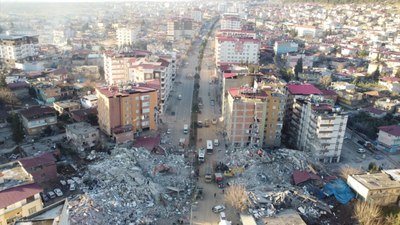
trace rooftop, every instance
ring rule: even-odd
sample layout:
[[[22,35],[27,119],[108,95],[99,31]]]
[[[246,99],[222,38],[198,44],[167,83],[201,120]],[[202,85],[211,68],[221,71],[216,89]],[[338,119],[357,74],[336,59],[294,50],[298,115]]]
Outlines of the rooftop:
[[[391,176],[383,172],[379,172],[381,173],[368,174],[352,175],[350,176],[352,177],[364,186],[370,190],[388,189],[392,188],[396,188],[400,189],[400,181],[397,181],[391,178]]]
[[[60,101],[52,103],[55,105],[58,105],[59,107],[66,108],[72,106],[80,105],[80,103],[68,100],[64,100],[66,101]]]
[[[61,224],[61,221],[67,218],[61,218],[62,216],[62,211],[68,208],[68,203],[67,199],[64,199],[60,201],[48,206],[37,212],[29,216],[22,218],[15,223],[14,225],[57,225]]]
[[[130,94],[141,93],[147,93],[157,91],[157,89],[150,87],[149,87],[145,84],[133,84],[131,85],[127,85],[121,88],[117,86],[101,87],[96,88],[96,91],[108,97],[110,97],[129,96]]]
[[[34,183],[29,183],[31,184],[26,184],[14,187],[1,191],[0,192],[0,209],[25,199],[41,192],[43,192],[43,190],[38,184]]]
[[[322,94],[322,92],[312,84],[288,84],[287,87],[290,94],[295,95],[305,95],[318,94],[318,95]]]
[[[91,126],[89,123],[85,122],[77,122],[79,123],[75,123],[67,125],[66,126],[66,130],[68,130],[72,133],[77,134],[88,134],[94,132],[98,131],[97,130],[96,128]]]
[[[0,179],[5,181],[2,182],[4,183],[0,183],[0,192],[4,190],[28,183],[32,183],[33,182],[33,178],[23,167],[21,163],[17,162],[11,162],[4,164],[0,165]],[[1,202],[0,200],[0,204],[1,206]]]
[[[251,98],[264,99],[268,96],[267,95],[265,91],[256,90],[252,88],[230,88],[226,91],[234,98],[240,97],[247,98]]]
[[[384,126],[378,127],[378,129],[389,134],[396,136],[400,136],[400,126],[398,125],[390,125],[388,126]]]
[[[22,165],[25,168],[30,168],[35,167],[40,165],[53,164],[54,164],[56,160],[52,153],[51,152],[47,152],[40,155],[36,156],[22,158],[18,160]]]
[[[20,110],[20,114],[27,119],[44,118],[42,117],[49,116],[54,116],[56,115],[56,111],[52,108],[45,106],[33,106],[29,108],[24,110]]]

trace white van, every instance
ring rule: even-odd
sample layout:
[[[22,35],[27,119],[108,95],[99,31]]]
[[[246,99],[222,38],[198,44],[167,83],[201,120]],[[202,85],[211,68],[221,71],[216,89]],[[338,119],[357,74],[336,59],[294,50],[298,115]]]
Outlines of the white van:
[[[214,139],[214,146],[219,146],[219,140],[218,139]]]
[[[199,162],[204,162],[205,160],[205,154],[206,152],[204,148],[200,148],[202,149],[199,149],[198,158]]]

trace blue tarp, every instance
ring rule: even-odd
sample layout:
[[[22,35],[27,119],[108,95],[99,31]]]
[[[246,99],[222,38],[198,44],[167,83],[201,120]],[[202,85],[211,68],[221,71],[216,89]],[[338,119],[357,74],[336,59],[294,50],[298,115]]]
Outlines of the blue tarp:
[[[347,204],[351,199],[355,197],[354,193],[352,191],[348,185],[342,180],[340,179],[336,179],[326,184],[323,188],[323,192],[328,196],[334,195],[337,200],[341,203],[343,204]]]

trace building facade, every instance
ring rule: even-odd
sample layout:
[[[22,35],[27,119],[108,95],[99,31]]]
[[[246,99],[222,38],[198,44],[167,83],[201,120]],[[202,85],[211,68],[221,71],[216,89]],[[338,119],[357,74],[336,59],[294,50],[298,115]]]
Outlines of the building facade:
[[[172,40],[188,39],[192,39],[194,37],[193,20],[190,18],[172,18],[167,21],[167,39]]]
[[[221,30],[241,30],[241,20],[239,15],[237,14],[225,13],[227,14],[223,14],[221,21]]]
[[[347,184],[356,192],[358,197],[367,202],[383,206],[394,204],[399,204],[400,198],[400,178],[399,176],[400,172],[398,168],[393,170],[385,170],[381,172],[377,173],[372,173],[353,175],[349,175],[347,179]]]
[[[38,36],[20,36],[0,35],[0,60],[7,64],[11,65],[15,65],[16,62],[28,59],[33,59],[38,56]]]
[[[298,51],[298,44],[292,41],[276,41],[274,44],[274,50],[275,54],[280,55],[280,54],[293,53]]]
[[[66,136],[69,141],[76,147],[81,150],[85,149],[89,149],[97,145],[99,141],[99,130],[96,128],[91,126],[89,123],[85,122],[78,122],[80,123],[75,123],[66,125]]]
[[[119,134],[127,134],[124,139],[131,140],[133,139],[133,134],[145,130],[157,130],[158,110],[158,92],[156,89],[144,86],[134,85],[123,88],[120,88],[113,86],[101,88],[96,88],[96,94],[98,98],[98,120],[100,129],[108,135],[118,138]]]
[[[176,75],[176,58],[175,54],[155,56],[146,55],[146,58],[143,54],[131,56],[124,54],[116,55],[110,54],[105,56],[105,77],[108,84],[119,84],[123,85],[131,83],[135,83],[150,82],[155,83],[159,86],[160,102],[160,111],[164,112],[164,104],[169,97]]]
[[[239,38],[227,36],[223,36],[219,35],[221,36],[216,36],[215,41],[215,51],[216,63],[217,65],[226,64],[238,64],[242,63],[257,64],[259,63],[260,40],[256,39],[248,38]]]
[[[0,184],[0,225],[13,225],[15,221],[22,217],[28,216],[42,209],[43,204],[39,193],[44,191],[38,184],[34,183],[33,177],[23,168],[20,162],[12,162],[10,163],[0,165],[0,174],[3,174],[0,178],[1,183]]]
[[[391,125],[387,126],[382,126],[377,129],[379,129],[377,141],[378,143],[378,148],[386,151],[391,153],[395,153],[399,151],[400,149],[400,126],[398,125]]]
[[[137,31],[129,28],[119,28],[116,30],[116,34],[118,47],[129,46],[131,46],[134,42],[136,38],[137,34]]]
[[[57,116],[56,111],[52,108],[45,106],[33,106],[29,108],[24,110],[20,110],[21,121],[22,119],[22,124],[26,133],[30,135],[34,135],[39,134],[45,129],[48,127],[50,127],[54,126],[57,122]]]

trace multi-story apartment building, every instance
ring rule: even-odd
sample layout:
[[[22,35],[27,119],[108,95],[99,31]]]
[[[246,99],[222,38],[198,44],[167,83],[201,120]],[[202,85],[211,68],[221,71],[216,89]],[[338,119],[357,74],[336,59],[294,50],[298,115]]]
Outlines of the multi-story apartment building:
[[[53,107],[60,115],[64,113],[69,112],[80,109],[80,104],[81,103],[70,100],[65,100],[63,101],[54,102],[53,104]]]
[[[53,103],[61,98],[62,93],[61,88],[62,87],[58,86],[48,83],[39,83],[37,84],[33,84],[34,88],[34,89],[39,100],[43,101],[45,104],[48,103]]]
[[[66,136],[68,140],[71,140],[71,144],[80,149],[89,149],[97,144],[99,140],[99,132],[97,128],[91,126],[89,123],[85,122],[78,122],[80,123],[75,123],[66,125]]]
[[[221,20],[221,30],[241,30],[241,20],[239,15],[238,14],[228,13],[224,13]]]
[[[191,39],[194,37],[193,20],[190,18],[173,18],[167,21],[167,39],[172,40],[177,40],[184,39],[186,38]]]
[[[13,225],[28,225],[26,224],[35,225],[41,224],[58,225],[70,225],[71,223],[69,219],[68,207],[69,207],[68,201],[66,198],[62,200],[47,206],[41,210],[31,215],[22,218],[17,220],[17,222]]]
[[[298,32],[298,36],[301,37],[316,37],[320,35],[321,33],[320,29],[314,26],[300,25],[298,26],[296,26],[296,31]]]
[[[116,34],[118,47],[129,46],[133,44],[135,40],[137,35],[137,31],[133,29],[127,28],[119,28],[116,30]]]
[[[329,103],[324,103],[323,96],[310,96],[304,99],[294,99],[292,116],[290,122],[289,141],[300,150],[312,152],[315,159],[325,163],[339,162],[347,123],[348,116],[339,108],[335,108]]]
[[[238,30],[220,30],[217,32],[217,36],[227,36],[241,38],[249,38],[256,39],[257,37],[257,36],[256,32],[252,31]]]
[[[151,88],[144,85],[135,85],[127,85],[121,88],[114,86],[96,88],[96,93],[98,100],[98,120],[100,129],[108,135],[114,137],[117,142],[120,142],[133,139],[133,134],[145,130],[157,130],[158,110],[158,93],[157,89]]]
[[[28,216],[42,209],[43,205],[40,195],[43,190],[38,184],[34,183],[33,177],[23,167],[20,162],[11,162],[9,163],[0,165],[0,214],[0,225],[13,225],[15,221],[22,217]]]
[[[52,108],[45,106],[32,106],[32,107],[20,111],[21,121],[22,119],[22,124],[27,134],[31,135],[40,134],[45,128],[50,127],[54,126],[57,122],[57,116],[56,111]]]
[[[228,138],[232,145],[241,147],[255,144],[259,146],[278,147],[281,143],[281,131],[283,124],[283,117],[285,105],[286,94],[284,88],[279,86],[281,82],[266,79],[262,80],[262,76],[252,75],[240,76],[236,79],[230,79],[225,81],[227,95],[224,95],[224,111],[223,115],[225,123]],[[254,83],[254,88],[244,83],[251,83],[250,80]],[[232,88],[233,84],[242,84]]]
[[[89,108],[93,108],[97,107],[97,100],[98,100],[96,95],[91,94],[89,95],[83,96],[80,100],[80,102],[82,106],[82,108],[88,109]]]
[[[191,13],[191,16],[194,22],[201,23],[202,21],[203,14],[201,10],[198,8],[194,9],[193,9]]]
[[[259,60],[260,40],[251,38],[240,38],[228,36],[224,36],[220,35],[221,36],[216,36],[215,41],[215,49],[216,63],[217,65],[226,64],[238,64],[243,63],[258,64]]]
[[[38,36],[20,36],[0,35],[0,60],[10,65],[14,66],[16,62],[21,61],[28,59],[32,59],[38,56]]]
[[[132,56],[124,54],[117,55],[113,54],[109,55],[105,54],[105,75],[106,81],[110,84],[121,84],[135,82],[133,83],[150,82],[154,81],[158,84],[160,92],[160,112],[164,112],[164,104],[169,97],[170,91],[172,90],[173,82],[176,76],[176,59],[174,54],[158,56],[149,56],[144,57],[143,54]]]

